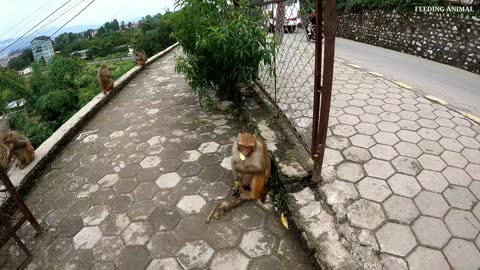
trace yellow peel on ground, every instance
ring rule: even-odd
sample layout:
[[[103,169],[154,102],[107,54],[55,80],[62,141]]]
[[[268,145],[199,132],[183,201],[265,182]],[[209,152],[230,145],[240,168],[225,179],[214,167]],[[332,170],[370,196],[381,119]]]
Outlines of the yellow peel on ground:
[[[286,217],[285,218],[285,213],[282,213],[280,219],[281,219],[281,223],[285,226],[284,227],[288,229],[288,221]]]

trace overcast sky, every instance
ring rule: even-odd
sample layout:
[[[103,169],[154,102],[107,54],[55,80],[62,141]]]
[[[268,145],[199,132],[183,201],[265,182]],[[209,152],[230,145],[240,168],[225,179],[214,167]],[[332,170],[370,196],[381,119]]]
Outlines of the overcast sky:
[[[167,9],[173,10],[175,0],[95,0],[89,7],[67,25],[89,25],[102,24],[115,18],[120,20],[140,17],[162,13]],[[44,18],[69,0],[4,0],[0,0],[0,16],[1,20],[0,27],[0,39],[4,39],[19,36],[38,23]],[[71,1],[56,13],[57,16],[52,16],[38,26],[50,27],[54,26],[58,27],[62,25],[93,0],[70,0]],[[58,20],[47,24],[50,20],[58,16]],[[8,30],[20,22],[14,29]],[[60,15],[65,12],[62,17]]]

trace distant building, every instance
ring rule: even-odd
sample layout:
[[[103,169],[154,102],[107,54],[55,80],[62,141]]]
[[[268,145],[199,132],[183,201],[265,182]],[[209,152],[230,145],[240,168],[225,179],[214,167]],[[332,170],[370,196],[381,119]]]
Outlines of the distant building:
[[[7,109],[11,110],[23,107],[25,105],[26,101],[25,99],[19,99],[8,103],[6,107]]]
[[[21,76],[25,76],[32,73],[33,71],[32,67],[28,67],[22,70],[18,71],[18,74]]]
[[[74,56],[76,55],[80,57],[82,59],[88,58],[87,57],[87,55],[88,49],[84,49],[86,50],[81,50],[70,53],[70,56]]]
[[[40,36],[32,40],[31,45],[32,53],[33,51],[34,60],[38,62],[42,59],[42,56],[44,58],[46,62],[48,62],[54,54],[53,45],[51,40],[50,37],[44,36]]]

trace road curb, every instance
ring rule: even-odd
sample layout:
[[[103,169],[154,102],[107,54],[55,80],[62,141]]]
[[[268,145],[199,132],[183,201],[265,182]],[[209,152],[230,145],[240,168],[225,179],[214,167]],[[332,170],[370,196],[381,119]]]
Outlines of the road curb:
[[[355,68],[368,73],[375,76],[380,77],[401,87],[408,90],[413,91],[422,97],[445,107],[462,115],[474,124],[480,125],[480,117],[466,112],[452,105],[447,101],[437,97],[430,95],[426,95],[422,94],[419,90],[407,84],[384,76],[383,74],[368,70],[357,65],[349,63],[348,61],[339,58],[335,58],[335,62],[336,61]]]

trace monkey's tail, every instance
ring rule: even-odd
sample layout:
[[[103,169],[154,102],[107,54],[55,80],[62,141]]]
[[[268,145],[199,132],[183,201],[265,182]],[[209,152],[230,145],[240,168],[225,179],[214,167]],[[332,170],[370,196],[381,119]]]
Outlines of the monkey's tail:
[[[212,217],[219,207],[222,205],[223,201],[219,203],[218,203],[216,207],[213,208],[209,214],[206,219],[206,223],[209,223]]]

